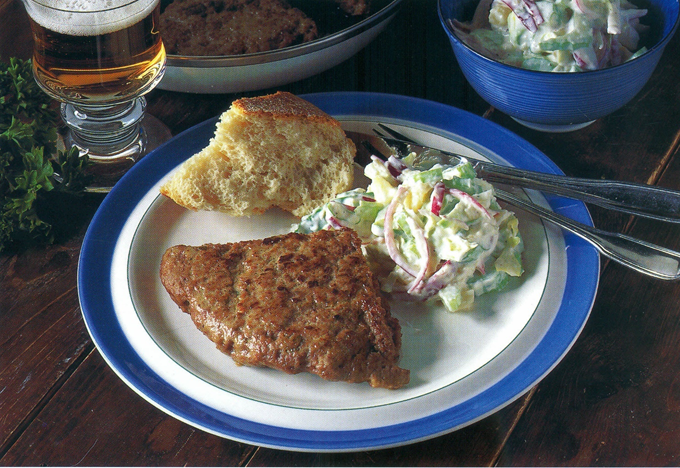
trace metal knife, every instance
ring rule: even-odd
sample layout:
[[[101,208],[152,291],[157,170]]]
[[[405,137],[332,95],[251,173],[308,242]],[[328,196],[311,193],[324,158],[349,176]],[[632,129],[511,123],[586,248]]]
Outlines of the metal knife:
[[[532,189],[576,199],[606,208],[630,214],[673,223],[680,223],[680,191],[649,185],[630,182],[577,178],[538,172],[505,166],[460,155],[439,149],[423,146],[404,138],[395,138],[392,134],[388,137],[345,131],[355,144],[370,145],[384,157],[387,151],[401,158],[412,152],[416,153],[416,165],[423,167],[437,162],[446,165],[456,165],[464,158],[472,164],[480,178],[494,182]],[[381,124],[381,130],[392,130]]]

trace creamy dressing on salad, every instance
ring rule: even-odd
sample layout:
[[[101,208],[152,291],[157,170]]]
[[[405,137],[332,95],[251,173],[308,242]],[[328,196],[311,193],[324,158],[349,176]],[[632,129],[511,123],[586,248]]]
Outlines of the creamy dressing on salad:
[[[471,47],[486,56],[511,65],[539,71],[570,72],[599,69],[620,64],[644,53],[646,48],[637,49],[641,33],[649,28],[641,24],[639,19],[647,14],[647,10],[637,8],[627,0],[482,0],[471,23],[452,22],[457,35]]]
[[[308,233],[324,229],[352,228],[362,239],[364,253],[372,269],[377,275],[384,291],[399,299],[415,301],[440,301],[450,312],[471,307],[475,296],[504,287],[511,276],[520,276],[523,272],[521,260],[523,245],[516,216],[498,205],[491,184],[477,177],[472,165],[466,160],[455,166],[434,164],[419,170],[409,165],[415,154],[402,160],[392,157],[387,162],[376,158],[365,168],[365,175],[372,180],[367,189],[355,189],[338,195],[335,199],[306,216],[292,230]]]

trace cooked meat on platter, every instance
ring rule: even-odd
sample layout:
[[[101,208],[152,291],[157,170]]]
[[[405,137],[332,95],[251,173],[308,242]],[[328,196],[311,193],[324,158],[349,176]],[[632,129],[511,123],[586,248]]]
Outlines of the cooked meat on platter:
[[[401,330],[398,320],[392,316],[362,253],[360,240],[354,231],[348,229],[337,231],[321,231],[311,234],[291,233],[264,239],[225,244],[208,244],[196,247],[180,245],[169,248],[163,256],[160,273],[162,283],[174,301],[184,312],[189,313],[196,326],[226,354],[238,364],[273,368],[292,374],[309,372],[328,380],[355,383],[368,382],[371,386],[394,389],[404,386],[409,382],[409,371],[398,366],[401,343]]]
[[[274,50],[313,40],[318,37],[317,27],[314,21],[299,9],[291,7],[286,0],[222,0],[216,1],[194,0],[176,0],[164,10],[161,16],[161,29],[165,45],[169,54],[196,56],[215,55],[236,55]]]
[[[370,9],[370,0],[335,0],[345,12],[351,15],[363,15],[368,13]]]
[[[160,28],[167,52],[173,55],[196,56],[229,56],[271,51],[305,43],[324,36],[331,31],[339,31],[369,14],[371,7],[370,0],[174,0],[163,8],[160,18]],[[353,19],[349,22],[333,14],[336,9],[342,16]]]

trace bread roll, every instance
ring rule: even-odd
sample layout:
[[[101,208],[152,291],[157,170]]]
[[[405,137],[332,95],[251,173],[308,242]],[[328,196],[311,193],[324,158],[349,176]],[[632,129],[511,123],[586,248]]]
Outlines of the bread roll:
[[[183,163],[159,191],[170,199],[191,210],[216,210],[235,216],[245,216],[262,213],[272,207],[278,207],[300,217],[328,201],[336,195],[351,188],[353,181],[353,161],[356,151],[354,144],[347,138],[338,121],[303,99],[284,91],[272,95],[236,100],[228,111],[222,114],[214,136],[207,147]]]

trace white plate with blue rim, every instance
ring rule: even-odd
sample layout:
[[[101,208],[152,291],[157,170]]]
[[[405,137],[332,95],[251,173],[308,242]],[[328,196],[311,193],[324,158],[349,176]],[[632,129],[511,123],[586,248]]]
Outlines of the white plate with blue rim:
[[[204,431],[241,442],[285,450],[325,452],[357,451],[398,446],[432,438],[461,428],[494,413],[526,393],[556,366],[574,343],[587,320],[594,301],[599,279],[599,255],[589,243],[516,209],[525,245],[523,277],[513,280],[504,290],[478,297],[472,310],[451,314],[440,307],[391,302],[392,314],[399,319],[403,332],[401,366],[411,370],[411,383],[398,390],[376,389],[368,385],[326,381],[312,374],[289,375],[272,369],[236,366],[230,358],[218,351],[169,298],[159,280],[159,261],[166,248],[178,244],[226,243],[286,233],[298,219],[275,208],[259,216],[235,218],[222,213],[187,211],[159,194],[159,187],[181,163],[204,147],[214,133],[216,119],[212,119],[182,133],[140,161],[116,185],[96,213],[84,239],[78,271],[79,296],[84,319],[92,339],[111,368],[144,399],[174,417]],[[517,167],[559,174],[560,170],[539,150],[507,130],[465,111],[433,102],[395,95],[350,92],[316,94],[301,96],[339,120],[345,129],[367,133],[380,121],[424,144]],[[530,200],[590,226],[592,221],[584,203],[525,190]]]

